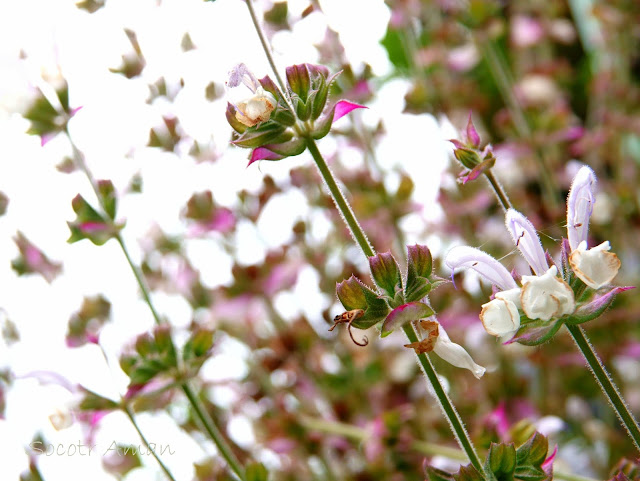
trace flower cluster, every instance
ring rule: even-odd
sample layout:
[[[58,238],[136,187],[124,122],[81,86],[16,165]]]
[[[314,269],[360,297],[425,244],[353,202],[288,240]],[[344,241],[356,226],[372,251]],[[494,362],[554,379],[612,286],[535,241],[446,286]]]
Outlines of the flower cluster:
[[[249,165],[258,160],[280,160],[286,157],[299,155],[305,150],[307,139],[319,140],[329,133],[332,123],[355,109],[365,107],[342,99],[324,113],[331,85],[338,74],[330,75],[327,67],[309,64],[294,65],[286,68],[287,90],[284,95],[268,75],[258,80],[244,64],[238,64],[230,73],[227,87],[234,88],[243,84],[254,94],[249,98],[236,103],[228,103],[226,115],[229,123],[237,135],[232,143],[237,146],[252,149]]]
[[[613,300],[616,294],[630,288],[610,286],[620,267],[620,261],[614,253],[609,252],[610,246],[608,241],[588,250],[587,239],[589,222],[595,200],[593,189],[597,180],[592,170],[584,165],[579,171],[573,181],[567,202],[567,221],[568,239],[562,242],[562,260],[560,269],[545,251],[532,223],[518,211],[510,208],[506,214],[506,226],[518,249],[530,266],[533,275],[523,275],[519,278],[511,275],[504,266],[491,256],[473,247],[461,246],[454,248],[446,255],[445,264],[454,271],[459,268],[470,268],[489,281],[494,287],[493,299],[482,306],[480,318],[487,332],[506,341],[534,345],[547,341],[564,324],[578,324],[594,319],[603,313]]]
[[[354,276],[338,284],[336,289],[338,298],[347,312],[335,317],[331,331],[337,324],[348,323],[349,333],[352,326],[361,329],[367,329],[379,323],[382,337],[389,335],[394,330],[417,320],[424,334],[421,340],[405,345],[405,347],[414,349],[417,354],[433,352],[454,366],[470,370],[476,378],[480,378],[486,369],[475,363],[463,347],[451,341],[441,324],[437,321],[435,313],[428,303],[427,296],[432,290],[445,281],[433,275],[432,257],[428,247],[420,245],[407,246],[407,274],[403,276],[397,263],[390,252],[378,254],[369,258],[369,263],[373,279],[381,292],[376,292],[364,284]],[[363,343],[356,342],[351,334],[352,340],[359,345],[367,345],[368,339]]]

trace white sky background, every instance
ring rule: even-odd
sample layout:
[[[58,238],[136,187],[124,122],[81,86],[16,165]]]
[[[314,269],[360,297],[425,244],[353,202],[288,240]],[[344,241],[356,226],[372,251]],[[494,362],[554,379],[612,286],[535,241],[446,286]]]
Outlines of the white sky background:
[[[92,15],[76,8],[72,0],[0,1],[0,189],[10,198],[8,213],[0,219],[0,308],[19,328],[21,340],[9,348],[0,342],[0,368],[9,364],[18,376],[41,370],[57,371],[71,381],[117,399],[124,391],[127,381],[118,368],[108,369],[96,346],[66,349],[64,337],[69,316],[80,307],[83,297],[103,293],[112,303],[112,323],[105,328],[101,340],[115,366],[120,346],[154,325],[147,308],[139,299],[137,286],[115,242],[97,247],[87,241],[67,245],[69,233],[66,223],[74,218],[70,200],[78,193],[94,204],[94,196],[81,173],[61,174],[54,167],[69,151],[62,135],[42,148],[38,138],[24,134],[29,124],[16,112],[25,107],[38,77],[55,78],[58,67],[69,82],[72,107],[83,106],[69,126],[95,177],[112,179],[117,190],[124,191],[133,173],[142,172],[143,195],[127,195],[120,201],[119,216],[127,221],[124,236],[136,261],[140,259],[139,242],[155,222],[169,233],[184,232],[179,213],[193,192],[211,189],[217,202],[233,208],[238,190],[256,190],[267,173],[277,180],[288,177],[289,168],[311,161],[307,154],[280,162],[265,162],[247,169],[247,150],[227,146],[230,130],[224,117],[225,100],[209,103],[204,98],[204,87],[212,80],[221,85],[234,64],[244,62],[259,76],[270,73],[244,3],[238,0],[219,0],[212,4],[197,0],[109,0],[105,8]],[[382,0],[322,0],[325,15],[315,13],[296,23],[292,32],[278,32],[273,40],[276,60],[282,71],[287,64],[318,61],[313,44],[322,40],[326,23],[339,32],[349,60],[357,71],[367,61],[378,75],[386,75],[390,67],[379,40],[384,34],[390,13]],[[433,117],[401,114],[406,83],[394,80],[383,87],[362,118],[370,126],[383,116],[387,133],[377,152],[384,168],[402,164],[416,182],[415,201],[432,205],[447,149]],[[47,420],[55,407],[71,400],[64,390],[54,386],[42,386],[32,379],[20,379],[8,391],[6,421],[0,420],[0,478],[16,479],[29,463],[24,448],[38,431],[50,442],[68,445],[83,438],[78,426],[57,432]],[[304,213],[304,203],[284,195],[267,208],[257,227],[242,228],[237,240],[240,262],[253,263],[261,260],[266,248],[279,245],[295,220]],[[192,462],[214,452],[212,444],[198,443],[180,432],[168,414],[138,416],[147,437],[158,444],[169,444],[179,454],[162,457],[179,480],[192,478]],[[202,163],[146,147],[150,128],[160,124],[162,113],[175,112],[186,134],[204,143],[211,141],[221,156],[215,163]],[[39,276],[16,277],[9,263],[19,254],[12,238],[19,229],[52,259],[64,262],[64,273],[49,285]],[[90,472],[93,480],[114,479],[102,470],[99,456],[83,457],[40,456],[40,467],[47,481],[66,480]],[[189,247],[189,255],[209,288],[231,281],[231,262],[213,242],[197,241]],[[320,298],[312,276],[301,276],[295,296],[290,296],[288,317],[301,310],[316,319],[328,301]],[[141,78],[130,80],[110,72],[131,49],[123,28],[135,30],[147,63]],[[124,416],[113,415],[102,423],[98,443],[105,450],[112,440],[139,444],[139,439]],[[184,299],[158,293],[153,297],[160,312],[167,315],[175,326],[186,326],[193,313]],[[183,78],[186,83],[173,104],[146,104],[148,85],[163,75],[169,84]],[[229,345],[204,372],[209,378],[222,378],[215,369],[224,363],[225,371],[246,353]],[[130,473],[126,480],[163,478],[152,458],[144,459],[146,466]],[[240,444],[252,442],[251,430],[241,418],[232,424],[232,435]],[[307,2],[289,1],[291,19],[298,19]],[[179,42],[188,31],[197,49],[182,53]],[[345,148],[340,155],[349,162],[362,162],[360,152]],[[327,155],[339,146],[329,137],[319,144]],[[426,240],[413,237],[410,217],[407,223],[409,242]],[[18,59],[22,50],[27,60]]]

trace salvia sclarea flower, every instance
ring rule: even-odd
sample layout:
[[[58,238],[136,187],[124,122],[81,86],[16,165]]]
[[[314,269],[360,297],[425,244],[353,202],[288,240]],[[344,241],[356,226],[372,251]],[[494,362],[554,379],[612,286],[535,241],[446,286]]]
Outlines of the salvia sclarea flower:
[[[237,103],[228,102],[226,114],[227,120],[236,133],[236,137],[231,143],[240,147],[252,149],[249,165],[258,160],[280,160],[287,157],[301,154],[306,148],[307,139],[319,140],[329,133],[332,123],[355,109],[366,107],[344,100],[339,101],[328,110],[326,108],[330,87],[339,72],[331,76],[325,66],[302,64],[287,67],[286,74],[288,91],[283,93],[268,75],[258,80],[244,64],[239,64],[230,71],[227,87],[234,88],[244,84],[254,95]]]
[[[422,339],[404,346],[420,354],[433,352],[454,366],[470,370],[476,378],[480,378],[486,370],[475,362],[463,347],[451,341],[446,331],[437,320],[435,313],[429,305],[427,296],[432,290],[445,281],[433,275],[433,267],[431,254],[428,248],[422,245],[407,246],[408,259],[406,275],[402,275],[400,268],[390,252],[380,253],[369,258],[370,269],[378,291],[367,286],[354,276],[339,283],[336,289],[337,297],[347,311],[335,317],[331,331],[339,324],[346,323],[353,341],[361,347],[369,343],[367,339],[362,343],[355,340],[350,328],[367,329],[375,325],[379,328],[382,337],[409,323],[415,322],[420,328]]]
[[[580,324],[599,317],[610,305],[616,294],[631,288],[610,286],[620,267],[620,261],[614,253],[609,252],[610,246],[608,241],[589,249],[587,243],[588,227],[595,200],[594,191],[596,176],[589,167],[583,166],[574,178],[567,201],[567,221],[568,239],[562,242],[560,270],[544,249],[532,223],[518,211],[510,208],[506,214],[506,226],[518,249],[529,265],[533,275],[514,276],[498,261],[481,250],[467,246],[454,247],[445,257],[445,264],[454,271],[459,268],[470,268],[494,285],[493,299],[482,306],[480,318],[487,332],[507,342],[517,342],[528,345],[537,345],[550,339],[563,324]]]

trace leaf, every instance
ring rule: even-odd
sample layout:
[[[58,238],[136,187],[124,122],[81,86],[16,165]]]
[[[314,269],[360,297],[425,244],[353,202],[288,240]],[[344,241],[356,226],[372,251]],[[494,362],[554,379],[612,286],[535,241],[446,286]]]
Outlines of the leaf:
[[[248,465],[246,469],[246,478],[245,476],[246,481],[268,481],[268,472],[265,466],[261,463],[253,463]]]
[[[384,37],[380,42],[387,52],[390,61],[398,70],[405,71],[409,69],[410,63],[403,44],[402,33],[392,28],[388,28]]]
[[[372,276],[376,284],[392,299],[395,297],[397,291],[402,288],[402,280],[399,267],[393,256],[390,252],[384,252],[368,258]]]
[[[524,345],[533,346],[539,345],[546,342],[552,338],[564,323],[564,319],[558,319],[554,321],[549,321],[537,320],[533,321],[523,315],[521,318],[521,326],[514,336],[505,344],[509,344],[513,342],[517,342]]]
[[[434,312],[430,307],[423,303],[419,302],[413,302],[396,307],[386,318],[383,324],[381,333],[383,337],[390,334],[395,329],[404,325],[409,322],[414,321],[432,316]]]
[[[499,444],[491,443],[490,448],[485,465],[496,477],[499,481],[512,481],[516,468],[516,450],[514,444]]]

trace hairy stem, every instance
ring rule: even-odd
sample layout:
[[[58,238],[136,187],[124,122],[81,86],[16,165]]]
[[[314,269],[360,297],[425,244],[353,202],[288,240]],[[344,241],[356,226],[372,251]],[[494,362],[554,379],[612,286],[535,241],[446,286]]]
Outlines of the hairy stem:
[[[584,331],[580,326],[572,325],[566,326],[583,356],[601,389],[605,394],[624,428],[625,428],[634,443],[636,448],[640,450],[640,428],[637,421],[629,409],[612,379],[586,336]]]
[[[495,177],[492,171],[490,169],[484,172],[486,178],[491,186],[505,212],[512,207],[511,203],[506,193],[498,181]]]
[[[133,412],[129,406],[125,405],[124,410],[125,413],[131,422],[137,432],[143,443],[147,449],[147,451],[151,453],[169,480],[176,481],[172,474],[157,454],[154,449],[150,447],[149,443],[138,425]]]
[[[244,469],[220,431],[215,424],[201,402],[187,382],[181,385],[182,389],[193,408],[198,418],[205,429],[209,436],[214,442],[218,450],[236,476],[243,481],[246,481],[246,474]]]
[[[271,51],[270,47],[266,39],[263,31],[258,20],[251,0],[245,0],[255,30],[259,38],[266,57],[269,63],[279,85],[284,95],[287,96],[287,90],[276,66]]]
[[[463,423],[451,401],[448,397],[438,378],[437,374],[426,354],[417,356],[420,364],[433,390],[457,440],[472,464],[487,479],[493,479],[491,473],[485,472],[479,457],[467,433]],[[375,252],[358,222],[351,208],[337,184],[330,170],[313,139],[307,137],[307,147],[315,162],[345,223],[349,228],[353,237],[365,256],[369,257],[374,256]],[[412,326],[408,325],[403,328],[410,342],[417,342],[418,338]]]
[[[464,426],[463,422],[454,406],[439,380],[436,372],[429,358],[426,354],[417,355],[421,367],[432,387],[435,395],[445,416],[449,422],[452,431],[457,439],[458,443],[467,455],[471,463],[480,473],[484,473],[488,480],[491,479],[484,471],[482,463]],[[418,342],[418,337],[412,325],[410,323],[403,326],[405,334],[411,343]]]
[[[244,469],[206,410],[197,396],[196,397],[188,383],[182,382],[181,387],[205,429],[232,471],[240,480],[245,481],[246,477]],[[141,292],[144,300],[150,310],[156,324],[160,325],[164,323],[153,304],[147,284],[139,267],[133,262],[122,236],[118,233],[115,237],[129,265]],[[86,176],[96,196],[102,210],[106,211],[99,193],[96,180],[87,166],[83,154],[76,146],[68,130],[65,132],[73,150],[74,162]]]

